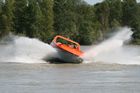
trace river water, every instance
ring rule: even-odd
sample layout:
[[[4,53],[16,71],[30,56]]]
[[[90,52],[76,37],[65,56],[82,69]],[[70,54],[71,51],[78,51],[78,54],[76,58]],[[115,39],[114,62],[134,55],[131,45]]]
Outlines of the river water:
[[[42,64],[36,64],[6,63],[0,63],[0,93],[140,93],[140,66],[138,65],[128,65],[108,64],[100,63],[80,64]]]

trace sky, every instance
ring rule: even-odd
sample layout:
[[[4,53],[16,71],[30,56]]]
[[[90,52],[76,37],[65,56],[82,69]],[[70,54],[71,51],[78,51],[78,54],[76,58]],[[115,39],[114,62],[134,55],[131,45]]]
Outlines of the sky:
[[[95,4],[99,2],[102,2],[104,0],[84,0],[90,4]],[[136,0],[139,2],[140,2],[140,0]]]
[[[104,0],[84,0],[90,4],[95,4],[99,2],[102,2]]]

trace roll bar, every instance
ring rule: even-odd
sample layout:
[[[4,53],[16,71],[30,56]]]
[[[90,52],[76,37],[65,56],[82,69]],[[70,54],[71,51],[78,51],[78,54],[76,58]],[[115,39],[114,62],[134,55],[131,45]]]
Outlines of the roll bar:
[[[75,44],[75,46],[76,44],[79,50],[80,48],[80,44],[74,41],[64,37],[59,35],[57,35],[53,40],[53,42],[57,43],[57,39],[59,39],[60,38],[70,42]]]

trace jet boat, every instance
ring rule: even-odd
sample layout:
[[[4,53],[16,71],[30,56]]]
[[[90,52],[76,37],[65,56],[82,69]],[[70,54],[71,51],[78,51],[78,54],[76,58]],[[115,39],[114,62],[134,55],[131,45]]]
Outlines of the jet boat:
[[[59,62],[72,63],[80,63],[84,60],[80,57],[84,54],[83,53],[80,49],[80,44],[68,38],[62,37],[64,36],[57,35],[53,40],[51,43],[51,46],[57,49],[58,53],[58,55],[57,59],[61,61]]]

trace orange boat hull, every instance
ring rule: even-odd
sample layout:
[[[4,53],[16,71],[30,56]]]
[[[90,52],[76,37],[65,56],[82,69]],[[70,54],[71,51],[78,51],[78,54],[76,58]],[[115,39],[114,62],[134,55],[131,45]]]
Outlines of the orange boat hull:
[[[64,44],[58,44],[57,47],[63,50],[75,55],[79,57],[84,54],[83,53],[83,52],[79,50],[75,49],[72,48]]]

